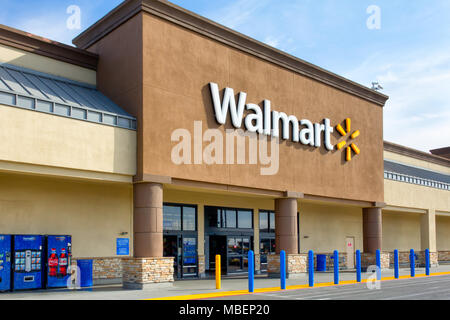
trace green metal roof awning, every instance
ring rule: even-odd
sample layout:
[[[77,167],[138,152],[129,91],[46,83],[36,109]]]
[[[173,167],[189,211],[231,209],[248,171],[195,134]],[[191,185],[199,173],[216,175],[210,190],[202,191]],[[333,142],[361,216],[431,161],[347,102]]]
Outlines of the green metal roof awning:
[[[136,119],[127,113],[117,105],[100,92],[93,86],[86,84],[28,69],[7,64],[0,64],[0,104],[23,108],[91,122],[134,130],[136,129]]]

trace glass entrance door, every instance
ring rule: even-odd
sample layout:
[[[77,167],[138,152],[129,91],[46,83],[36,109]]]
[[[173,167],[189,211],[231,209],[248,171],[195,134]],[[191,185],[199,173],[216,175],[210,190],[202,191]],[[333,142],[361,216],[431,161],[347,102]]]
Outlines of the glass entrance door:
[[[240,237],[242,236],[234,237],[228,236],[227,238],[228,248],[227,253],[228,273],[232,273],[247,272],[248,270],[248,253],[250,249],[250,243],[251,237]]]
[[[179,241],[178,236],[174,235],[164,235],[163,240],[163,256],[166,257],[174,257],[174,278],[180,278],[181,274],[180,275],[179,264],[179,253],[178,255]]]
[[[182,237],[182,255],[181,259],[182,263],[182,270],[181,270],[183,278],[188,277],[195,277],[198,275],[197,252],[197,239],[193,237]]]
[[[164,245],[163,249],[163,253],[165,257],[174,257],[174,277],[178,279],[188,277],[194,277],[198,276],[197,249],[197,239],[194,237],[190,237],[179,235],[164,235],[163,241]]]
[[[260,244],[260,255],[261,271],[263,272],[267,271],[267,256],[271,254],[275,254],[275,239],[271,239],[265,238],[267,239],[261,239]]]

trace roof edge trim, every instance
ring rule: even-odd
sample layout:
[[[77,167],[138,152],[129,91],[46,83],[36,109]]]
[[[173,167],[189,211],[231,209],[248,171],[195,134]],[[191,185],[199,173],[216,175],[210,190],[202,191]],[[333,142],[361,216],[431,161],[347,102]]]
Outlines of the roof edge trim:
[[[386,141],[384,141],[384,150],[390,152],[396,153],[402,155],[411,157],[416,159],[425,161],[433,163],[447,167],[450,167],[450,160],[442,157],[431,154],[407,147],[401,145]]]
[[[98,56],[92,53],[54,41],[41,37],[0,24],[0,44],[25,51],[57,60],[82,67],[96,71],[98,62]]]

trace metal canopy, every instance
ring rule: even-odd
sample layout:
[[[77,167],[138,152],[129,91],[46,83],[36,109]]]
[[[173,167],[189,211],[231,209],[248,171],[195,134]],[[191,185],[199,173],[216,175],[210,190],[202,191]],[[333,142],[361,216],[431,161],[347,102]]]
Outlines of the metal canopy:
[[[43,112],[76,119],[135,130],[136,128],[136,119],[127,113],[104,95],[97,90],[94,86],[47,74],[7,64],[0,64],[0,104],[24,108],[36,111]]]
[[[384,163],[384,170],[388,172],[396,173],[410,176],[428,180],[440,182],[450,184],[450,175],[445,174],[414,167],[409,166],[385,160]]]

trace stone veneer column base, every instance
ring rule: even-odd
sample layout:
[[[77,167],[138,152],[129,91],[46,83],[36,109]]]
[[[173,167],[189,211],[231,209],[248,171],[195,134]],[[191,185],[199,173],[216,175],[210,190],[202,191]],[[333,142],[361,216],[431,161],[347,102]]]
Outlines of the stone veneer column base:
[[[450,264],[450,251],[438,251],[438,258],[437,256],[438,261],[444,264]]]
[[[361,253],[361,266],[364,270],[370,266],[376,266],[376,254],[368,253]],[[390,265],[390,253],[386,252],[381,252],[380,254],[381,270],[385,270],[389,269]]]
[[[127,289],[140,289],[164,287],[172,286],[174,281],[174,257],[152,257],[150,258],[127,258],[123,259],[123,287]]]
[[[261,274],[261,267],[260,258],[260,254],[256,254],[254,255],[255,259],[255,266],[254,264],[255,270],[255,274],[257,274],[257,275]]]
[[[294,279],[301,278],[305,277],[307,270],[307,254],[287,254],[286,257],[287,262],[286,263],[287,270],[286,271],[286,279]],[[280,255],[268,255],[267,259],[268,261],[268,274],[269,278],[280,278]]]
[[[199,278],[204,278],[206,277],[205,268],[205,256],[203,255],[199,255],[198,258],[198,274]]]

